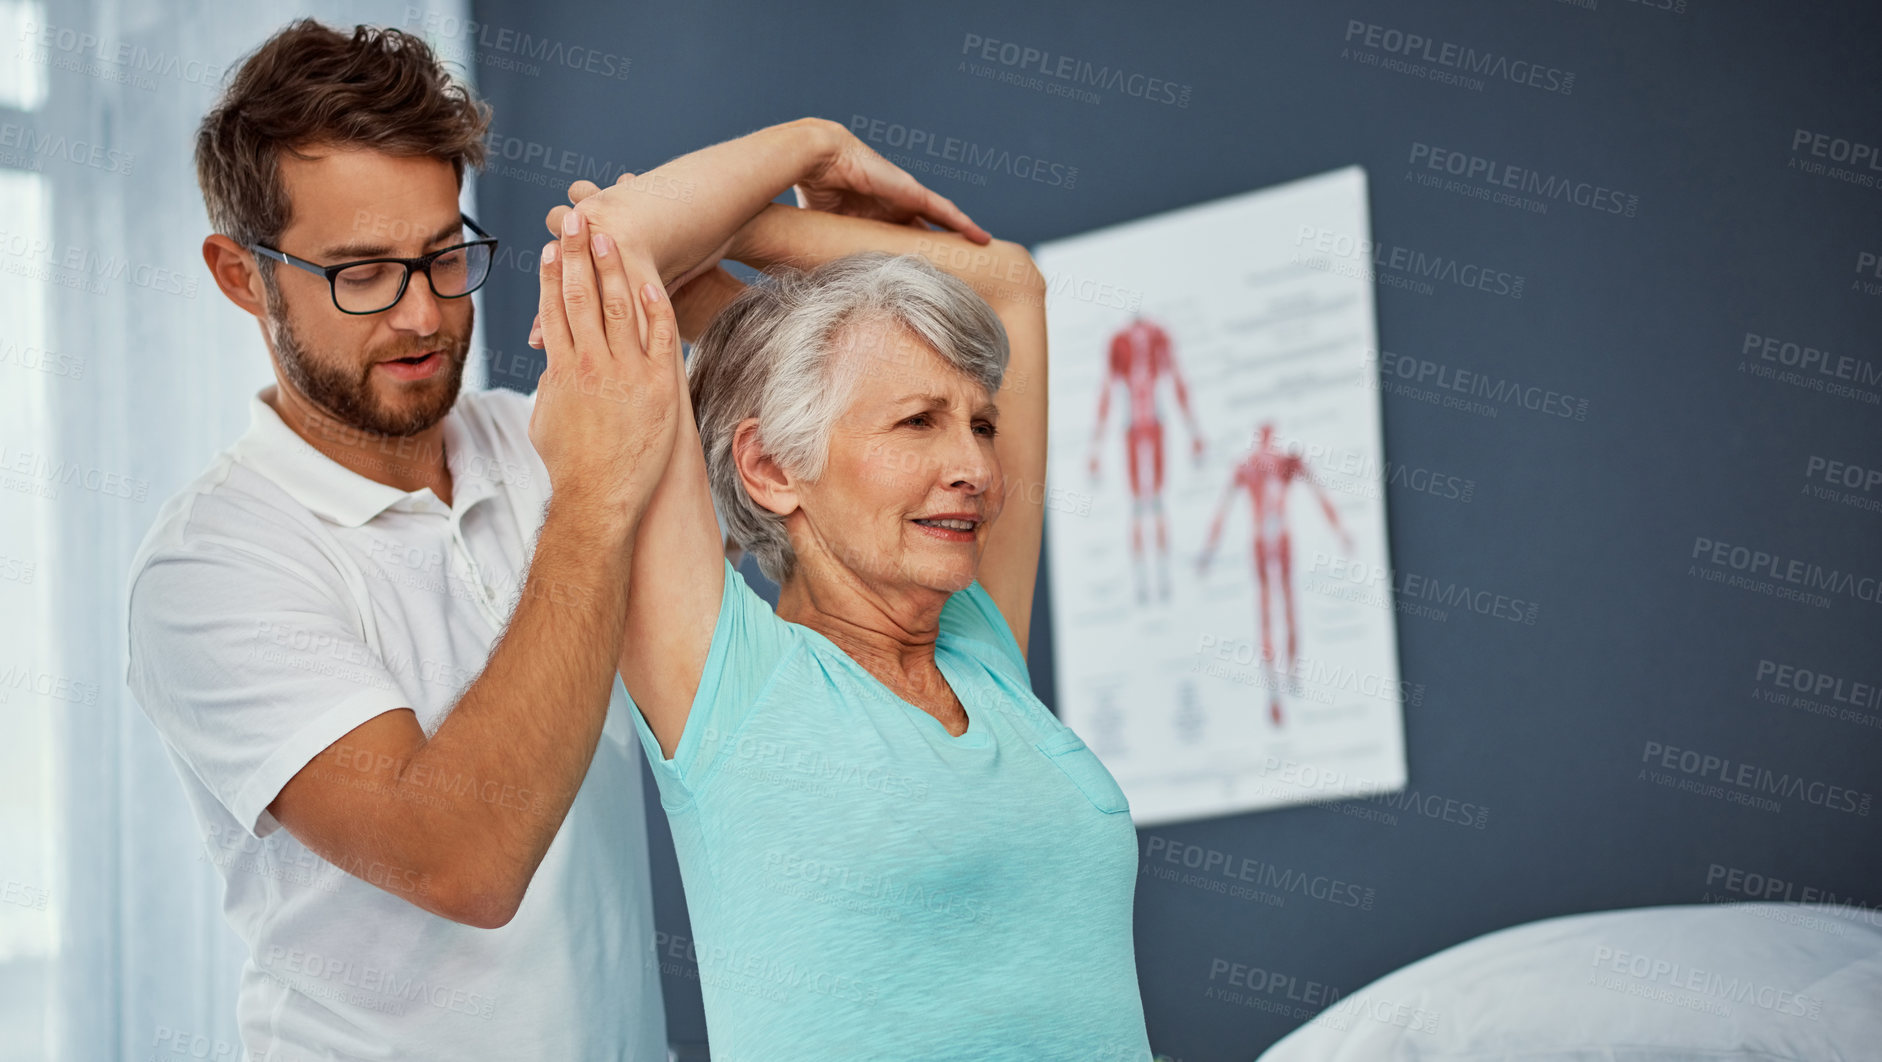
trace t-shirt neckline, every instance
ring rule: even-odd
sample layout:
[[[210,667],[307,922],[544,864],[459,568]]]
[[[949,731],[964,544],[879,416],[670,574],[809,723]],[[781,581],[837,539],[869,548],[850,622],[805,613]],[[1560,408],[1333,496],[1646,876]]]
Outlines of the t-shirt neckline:
[[[935,645],[934,660],[954,697],[960,702],[968,720],[968,727],[959,735],[950,734],[944,725],[930,713],[906,700],[823,634],[803,624],[796,623],[842,659],[845,666],[860,674],[875,690],[907,711],[919,716],[948,745],[959,747],[981,747],[988,744],[988,728],[968,706],[968,701],[960,696],[961,683],[955,675],[949,673],[950,664],[944,664],[941,651],[944,641],[951,643],[952,632],[938,631]]]

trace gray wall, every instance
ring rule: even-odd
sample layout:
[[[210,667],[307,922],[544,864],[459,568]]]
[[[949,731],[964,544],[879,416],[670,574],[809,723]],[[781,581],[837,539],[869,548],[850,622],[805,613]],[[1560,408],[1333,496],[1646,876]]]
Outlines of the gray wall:
[[[1882,161],[1882,66],[1873,4],[1762,5],[1704,0],[1391,4],[1372,0],[1193,7],[1097,1],[1045,12],[989,3],[872,5],[864,17],[842,4],[570,5],[481,0],[479,80],[496,109],[498,138],[507,159],[480,186],[482,219],[515,248],[541,245],[540,216],[578,171],[642,170],[690,148],[801,115],[878,118],[1078,168],[1070,187],[999,174],[927,178],[999,236],[1030,244],[1359,162],[1372,176],[1374,233],[1383,245],[1521,276],[1521,298],[1435,279],[1427,291],[1380,283],[1377,313],[1389,372],[1473,372],[1586,401],[1584,419],[1497,403],[1492,417],[1389,386],[1383,397],[1387,459],[1474,484],[1468,500],[1391,486],[1389,547],[1400,572],[1539,602],[1533,627],[1453,608],[1443,620],[1400,614],[1401,669],[1426,695],[1405,713],[1414,802],[1395,798],[1226,818],[1142,832],[1136,944],[1152,1042],[1185,1060],[1249,1059],[1336,994],[1472,935],[1555,914],[1743,896],[1745,880],[1800,900],[1811,890],[1882,904],[1882,855],[1872,794],[1882,792],[1882,706],[1854,685],[1882,683],[1882,489],[1827,484],[1829,461],[1882,469]],[[1047,77],[1013,85],[963,70],[970,34],[1171,81],[1187,106],[1100,89],[1095,104],[1046,93]],[[1620,213],[1552,198],[1543,213],[1481,197],[1491,187],[1466,175],[1457,189],[1419,183],[1421,144],[1631,196]],[[1287,891],[1278,907],[1151,876],[1166,854],[1261,863],[1366,889],[1368,909]],[[492,381],[529,390],[543,363],[522,341],[535,299],[530,256],[488,288]],[[1770,809],[1732,801],[1739,763],[1805,781]],[[666,982],[674,1039],[703,1040],[696,985],[678,963]],[[1219,960],[1278,974],[1253,1008],[1218,1001]],[[524,55],[544,42],[632,61],[621,78]],[[1502,58],[1476,85],[1444,83],[1446,45]],[[687,934],[669,851],[657,853],[662,931]],[[1749,335],[1829,352],[1828,368],[1784,379],[1786,347],[1746,349]],[[1806,706],[1774,680],[1778,664],[1840,681]],[[1042,592],[1033,662],[1036,689],[1052,703],[1050,623]],[[1782,557],[1758,572],[1715,562],[1701,539]],[[1733,762],[1690,773],[1646,754],[1660,745]],[[1833,570],[1859,578],[1802,601],[1776,595]],[[1868,152],[1839,176],[1831,156]],[[1428,39],[1410,54],[1390,30]]]

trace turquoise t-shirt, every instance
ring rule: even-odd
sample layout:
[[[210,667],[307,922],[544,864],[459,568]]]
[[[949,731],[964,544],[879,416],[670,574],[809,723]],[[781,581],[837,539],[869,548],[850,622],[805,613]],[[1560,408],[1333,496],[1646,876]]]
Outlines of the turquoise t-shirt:
[[[955,738],[931,715],[899,698],[833,643],[807,627],[781,620],[728,563],[721,607],[696,699],[671,761],[637,712],[633,714],[672,828],[690,914],[711,1052],[715,1062],[858,1059],[1149,1060],[1150,1056],[1134,960],[1131,916],[1138,850],[1125,796],[1095,755],[1032,694],[1023,657],[998,608],[978,583],[953,595],[942,610],[934,658],[970,717],[967,731]]]

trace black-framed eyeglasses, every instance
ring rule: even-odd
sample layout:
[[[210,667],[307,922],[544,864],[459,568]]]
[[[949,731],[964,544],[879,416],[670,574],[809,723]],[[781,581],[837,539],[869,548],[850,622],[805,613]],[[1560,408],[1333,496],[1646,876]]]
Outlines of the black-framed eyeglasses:
[[[467,214],[459,214],[463,224],[481,237],[413,258],[384,257],[351,261],[324,266],[257,243],[247,248],[272,259],[327,278],[335,307],[345,313],[360,315],[382,312],[395,306],[402,298],[414,269],[424,273],[434,295],[444,300],[465,297],[478,289],[487,279],[498,240],[480,228]]]

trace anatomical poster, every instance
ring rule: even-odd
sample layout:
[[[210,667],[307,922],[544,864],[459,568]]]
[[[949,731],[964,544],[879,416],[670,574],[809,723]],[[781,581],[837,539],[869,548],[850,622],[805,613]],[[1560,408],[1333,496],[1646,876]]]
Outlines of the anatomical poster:
[[[1051,426],[1047,523],[1058,713],[1096,751],[1125,791],[1139,825],[1397,790],[1405,784],[1402,703],[1388,550],[1366,174],[1348,168],[1047,243],[1034,252],[1048,283]]]

